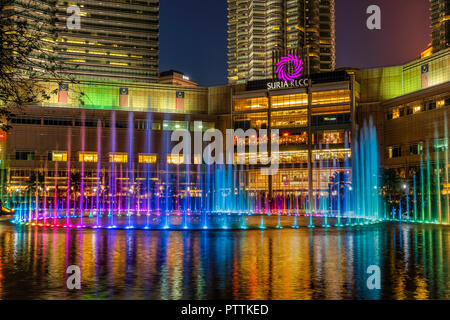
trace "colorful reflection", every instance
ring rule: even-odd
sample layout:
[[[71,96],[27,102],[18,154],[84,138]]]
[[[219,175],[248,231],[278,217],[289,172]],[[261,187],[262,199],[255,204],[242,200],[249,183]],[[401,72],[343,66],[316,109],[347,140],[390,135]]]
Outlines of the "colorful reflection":
[[[450,233],[448,227],[433,225],[382,224],[348,229],[302,229],[205,232],[199,231],[146,231],[70,230],[32,227],[2,223],[0,227],[0,299],[7,299],[450,299]],[[66,290],[66,267],[74,264],[80,266],[82,273],[82,289],[78,291]],[[380,266],[382,274],[382,290],[368,290],[366,268],[371,265]]]

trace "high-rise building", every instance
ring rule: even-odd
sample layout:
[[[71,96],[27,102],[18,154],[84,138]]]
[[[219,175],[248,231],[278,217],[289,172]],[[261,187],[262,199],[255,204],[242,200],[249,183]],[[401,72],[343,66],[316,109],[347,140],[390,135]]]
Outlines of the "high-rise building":
[[[56,47],[60,56],[64,59],[71,73],[78,73],[94,77],[156,82],[158,78],[159,18],[159,0],[73,0],[69,5],[78,5],[81,10],[81,29],[69,30],[66,23],[68,2],[56,1],[56,15],[58,19],[57,28],[58,35]]]
[[[450,0],[431,0],[431,9],[432,31],[432,42],[433,52],[437,52],[444,49],[448,48],[450,45]]]
[[[53,51],[57,59],[63,62],[63,71],[74,77],[86,79],[101,80],[149,82],[158,82],[159,18],[159,0],[73,0],[69,2],[52,0],[7,0],[12,2],[14,9],[20,16],[48,22],[48,28],[43,28],[47,32],[42,37],[46,47]],[[71,23],[77,11],[80,18],[79,27]]]
[[[275,58],[290,51],[295,51],[307,62],[306,58],[309,53],[310,73],[333,71],[335,67],[335,35],[334,0],[323,0],[319,1],[305,0],[228,0],[228,77],[229,83],[243,83],[247,81],[272,78],[274,73],[273,66]]]

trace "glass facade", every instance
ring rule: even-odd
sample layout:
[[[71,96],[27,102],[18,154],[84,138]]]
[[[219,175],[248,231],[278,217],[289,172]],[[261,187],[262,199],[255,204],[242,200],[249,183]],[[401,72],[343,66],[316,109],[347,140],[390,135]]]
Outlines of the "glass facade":
[[[274,78],[273,61],[278,61],[280,55],[285,55],[286,51],[295,52],[299,56],[305,56],[301,49],[308,46],[311,69],[312,73],[321,72],[328,72],[335,69],[335,39],[334,0],[309,1],[305,0],[273,0],[269,1],[253,0],[228,0],[228,79],[230,84],[243,83],[247,81]]]
[[[298,107],[307,106],[308,102],[308,98],[306,93],[301,93],[299,94],[283,95],[279,96],[275,96],[271,98],[272,100],[272,104],[271,106],[273,109],[280,108]]]
[[[342,83],[338,86],[343,89],[328,89],[325,85],[311,93],[311,123],[308,122],[308,96],[304,89],[299,89],[294,93],[284,94],[283,90],[267,92],[265,98],[260,92],[256,92],[254,98],[250,97],[251,91],[245,91],[245,98],[241,98],[238,92],[233,98],[233,125],[235,129],[279,129],[279,137],[272,137],[272,141],[277,138],[279,142],[279,150],[272,150],[272,157],[278,161],[281,172],[270,178],[261,174],[258,170],[249,169],[249,182],[248,189],[253,190],[269,190],[269,180],[273,179],[270,184],[274,193],[287,191],[304,193],[308,193],[308,158],[311,151],[311,163],[313,175],[313,192],[327,193],[331,176],[335,174],[336,170],[351,170],[351,144],[353,128],[352,123],[351,103],[356,99],[348,83]],[[248,149],[253,142],[257,145],[268,142],[261,137],[257,136],[252,139],[246,138],[236,144],[241,146],[245,144],[247,151],[243,154],[235,154],[235,161],[247,165],[258,165],[269,156],[267,151],[252,152]],[[309,145],[308,131],[311,130],[311,140]]]
[[[159,0],[151,0],[120,1],[120,6],[113,0],[76,2],[72,4],[64,1],[53,1],[43,0],[54,5],[56,20],[56,31],[59,35],[54,41],[49,35],[49,41],[60,60],[64,62],[64,71],[83,78],[98,79],[116,79],[120,81],[129,81],[156,82],[158,74],[159,20]],[[82,19],[82,29],[68,29],[66,23],[67,9],[68,5],[79,5]]]
[[[301,109],[299,110],[273,111],[271,114],[271,125],[273,129],[296,128],[307,127],[308,125],[307,109]]]

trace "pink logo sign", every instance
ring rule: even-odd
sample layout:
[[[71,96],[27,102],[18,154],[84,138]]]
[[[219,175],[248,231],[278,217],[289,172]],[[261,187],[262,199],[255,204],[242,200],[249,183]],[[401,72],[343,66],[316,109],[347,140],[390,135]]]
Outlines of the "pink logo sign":
[[[282,57],[280,61],[277,65],[276,73],[278,74],[279,79],[285,81],[285,82],[289,81],[293,81],[297,78],[301,76],[301,72],[303,71],[302,60],[295,55],[288,54],[286,57]],[[291,69],[291,71],[288,70]]]

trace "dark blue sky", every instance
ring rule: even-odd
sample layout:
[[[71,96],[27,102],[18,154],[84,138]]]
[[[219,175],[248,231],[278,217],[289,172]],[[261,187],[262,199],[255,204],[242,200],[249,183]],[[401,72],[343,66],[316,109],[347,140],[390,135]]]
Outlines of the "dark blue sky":
[[[363,68],[400,64],[417,58],[431,40],[430,32],[429,0],[336,0],[336,49],[337,67],[349,66]],[[200,85],[207,86],[223,85],[227,83],[227,0],[160,0],[160,71],[172,69],[181,71],[195,79]],[[382,12],[382,30],[371,31],[366,28],[366,8],[373,4],[379,5]]]

